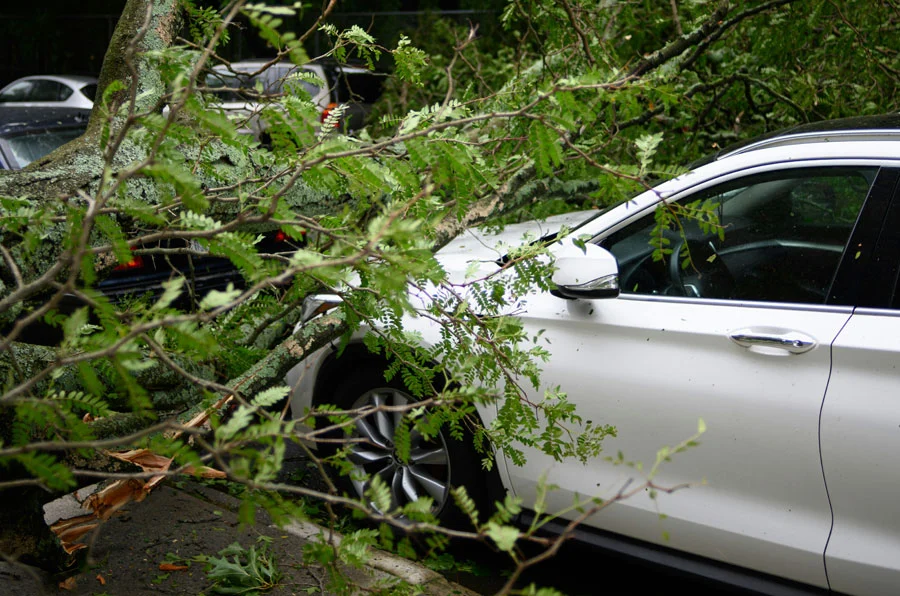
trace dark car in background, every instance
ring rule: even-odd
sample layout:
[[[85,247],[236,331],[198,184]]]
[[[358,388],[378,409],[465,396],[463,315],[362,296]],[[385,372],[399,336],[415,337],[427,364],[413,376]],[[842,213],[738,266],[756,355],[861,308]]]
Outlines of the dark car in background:
[[[90,109],[34,106],[18,107],[7,106],[0,109],[0,169],[14,170],[19,169],[44,156],[60,146],[82,135],[86,130],[90,114]]]
[[[141,297],[158,298],[163,292],[163,282],[177,276],[185,279],[185,291],[176,303],[180,308],[193,309],[211,290],[225,290],[230,284],[242,288],[246,283],[240,272],[229,259],[205,254],[199,244],[175,239],[161,241],[151,246],[135,246],[132,260],[117,266],[94,286],[115,303]],[[18,170],[83,134],[87,127],[90,111],[83,108],[32,107],[0,107],[0,170]],[[270,259],[276,253],[291,253],[299,245],[277,230],[261,233],[255,248]],[[25,339],[37,343],[53,343],[59,339],[58,331],[42,324],[29,327]],[[63,312],[70,312],[83,304],[74,294],[65,297],[60,307]]]
[[[137,248],[133,257],[129,262],[119,265],[106,277],[94,286],[114,302],[119,303],[129,298],[146,297],[156,301],[163,293],[163,283],[175,277],[184,277],[186,284],[183,292],[174,305],[192,311],[208,293],[213,290],[224,291],[231,285],[237,288],[245,287],[246,283],[242,274],[228,258],[206,254],[196,254],[204,251],[197,242],[177,239],[159,241],[157,245]],[[279,254],[288,256],[303,244],[291,240],[282,232],[275,230],[259,234],[259,239],[255,246],[263,258],[273,258]]]

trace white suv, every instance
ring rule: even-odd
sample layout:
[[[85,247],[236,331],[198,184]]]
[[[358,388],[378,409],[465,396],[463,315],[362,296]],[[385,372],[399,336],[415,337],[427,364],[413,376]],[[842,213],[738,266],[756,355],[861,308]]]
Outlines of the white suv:
[[[799,587],[859,594],[889,594],[900,589],[900,225],[900,114],[804,125],[722,153],[695,169],[588,220],[555,245],[562,252],[572,237],[590,237],[586,250],[557,260],[554,292],[534,292],[520,316],[526,330],[545,339],[552,356],[541,379],[546,387],[561,386],[585,420],[616,425],[619,436],[604,441],[605,452],[652,464],[661,445],[675,445],[693,433],[703,418],[707,428],[699,446],[665,464],[655,482],[664,486],[692,486],[651,500],[647,493],[632,497],[588,519],[581,537],[611,548],[765,592]],[[429,444],[415,444],[408,464],[392,457],[393,419],[382,412],[372,424],[361,421],[356,432],[369,441],[354,448],[359,469],[383,475],[401,504],[421,494],[433,496],[439,515],[450,515],[449,487],[464,483],[478,496],[495,480],[530,506],[536,500],[539,478],[561,487],[548,495],[549,512],[570,508],[576,495],[613,497],[636,471],[599,459],[586,466],[576,461],[558,462],[537,450],[527,450],[527,463],[519,468],[499,457],[498,478],[484,480],[478,459],[446,435]],[[355,343],[340,355],[331,347],[316,352],[291,372],[293,411],[330,401],[342,407],[408,403],[412,398],[400,382],[383,380],[384,362]],[[703,205],[716,214],[724,232],[686,222],[684,232],[663,232],[678,256],[655,260],[651,234],[660,205]],[[491,244],[462,236],[438,254],[465,269],[465,260],[497,261]],[[408,322],[428,343],[438,338],[438,329],[419,318]],[[492,406],[478,410],[487,425],[498,415]]]

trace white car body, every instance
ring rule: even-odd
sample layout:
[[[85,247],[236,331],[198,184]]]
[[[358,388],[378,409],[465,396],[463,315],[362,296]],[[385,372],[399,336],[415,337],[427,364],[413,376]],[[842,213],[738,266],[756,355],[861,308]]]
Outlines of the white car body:
[[[7,106],[49,106],[93,109],[93,95],[96,90],[97,79],[93,77],[77,76],[37,75],[19,78],[0,89],[0,107]]]
[[[662,200],[671,203],[714,189],[739,188],[735,205],[755,205],[751,189],[776,188],[783,177],[810,177],[810,188],[851,171],[870,175],[865,205],[852,226],[848,241],[865,240],[843,249],[823,303],[707,297],[685,282],[685,295],[628,292],[613,298],[569,300],[541,291],[527,297],[527,311],[519,317],[533,336],[542,330],[552,357],[542,368],[544,387],[561,386],[584,419],[616,426],[619,437],[604,440],[604,452],[651,466],[660,447],[676,445],[693,434],[702,418],[707,429],[698,446],[664,464],[654,482],[663,487],[690,486],[669,494],[633,496],[588,519],[585,525],[605,536],[626,537],[648,552],[654,550],[685,558],[685,568],[768,592],[785,587],[814,588],[856,594],[895,594],[900,582],[900,477],[895,460],[900,448],[900,310],[891,302],[900,267],[900,208],[900,129],[895,118],[889,127],[867,126],[860,131],[804,132],[741,149],[669,181],[585,223],[572,235],[592,237],[591,243],[609,248],[618,231],[627,242],[629,225],[652,213]],[[631,480],[642,481],[636,470],[601,460],[586,466],[576,461],[558,462],[537,450],[527,450],[527,463],[519,468],[499,457],[502,484],[529,505],[535,501],[540,477],[561,488],[548,495],[547,511],[569,508],[577,495],[611,498]],[[446,268],[462,272],[471,260],[495,261],[497,241],[522,236],[519,229],[507,229],[502,238],[462,236],[438,253]],[[311,405],[318,371],[334,350],[326,347],[304,360],[288,375],[295,413]],[[836,252],[832,245],[799,246],[779,237],[779,251],[801,250],[813,270],[816,255]],[[754,243],[721,250],[721,258],[733,264],[751,257],[768,260]],[[435,324],[411,318],[405,322],[428,341],[439,333]],[[859,288],[846,289],[848,298],[836,298],[842,279],[852,279]],[[627,274],[637,280],[651,264],[641,259]],[[787,199],[765,197],[757,203],[767,210]],[[497,416],[491,407],[479,409],[485,425]],[[806,275],[799,267],[782,273],[789,277]],[[887,276],[870,283],[874,271]],[[561,222],[546,222],[549,232]]]

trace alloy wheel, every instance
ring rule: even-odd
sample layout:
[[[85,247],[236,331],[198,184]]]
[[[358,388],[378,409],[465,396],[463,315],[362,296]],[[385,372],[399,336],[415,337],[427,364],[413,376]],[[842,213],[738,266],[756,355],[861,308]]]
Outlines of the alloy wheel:
[[[357,421],[354,436],[358,441],[351,446],[349,460],[356,465],[356,470],[350,476],[356,495],[363,498],[373,476],[378,475],[390,489],[393,510],[424,496],[432,497],[433,502],[432,512],[436,515],[442,510],[449,498],[451,468],[448,449],[442,435],[427,439],[415,429],[410,430],[410,450],[408,459],[404,462],[394,444],[395,432],[407,411],[387,411],[381,409]],[[366,392],[353,405],[354,409],[370,406],[377,409],[394,406],[406,406],[416,401],[402,391],[392,388],[378,388]]]

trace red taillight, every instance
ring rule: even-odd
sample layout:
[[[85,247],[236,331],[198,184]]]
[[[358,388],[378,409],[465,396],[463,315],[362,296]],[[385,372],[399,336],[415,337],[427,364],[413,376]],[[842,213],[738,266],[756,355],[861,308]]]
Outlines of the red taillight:
[[[114,268],[114,271],[124,271],[140,269],[144,267],[143,258],[139,255],[135,256],[129,261],[127,263],[121,264]]]
[[[285,232],[280,230],[275,233],[273,238],[275,242],[284,242],[289,239],[289,238]],[[306,230],[300,230],[299,233],[300,236],[306,236]]]
[[[327,105],[327,106],[323,111],[320,116],[320,122],[324,123],[330,114],[332,110],[338,107],[338,103],[332,102]],[[336,129],[339,125],[338,122],[334,122],[334,126]]]

